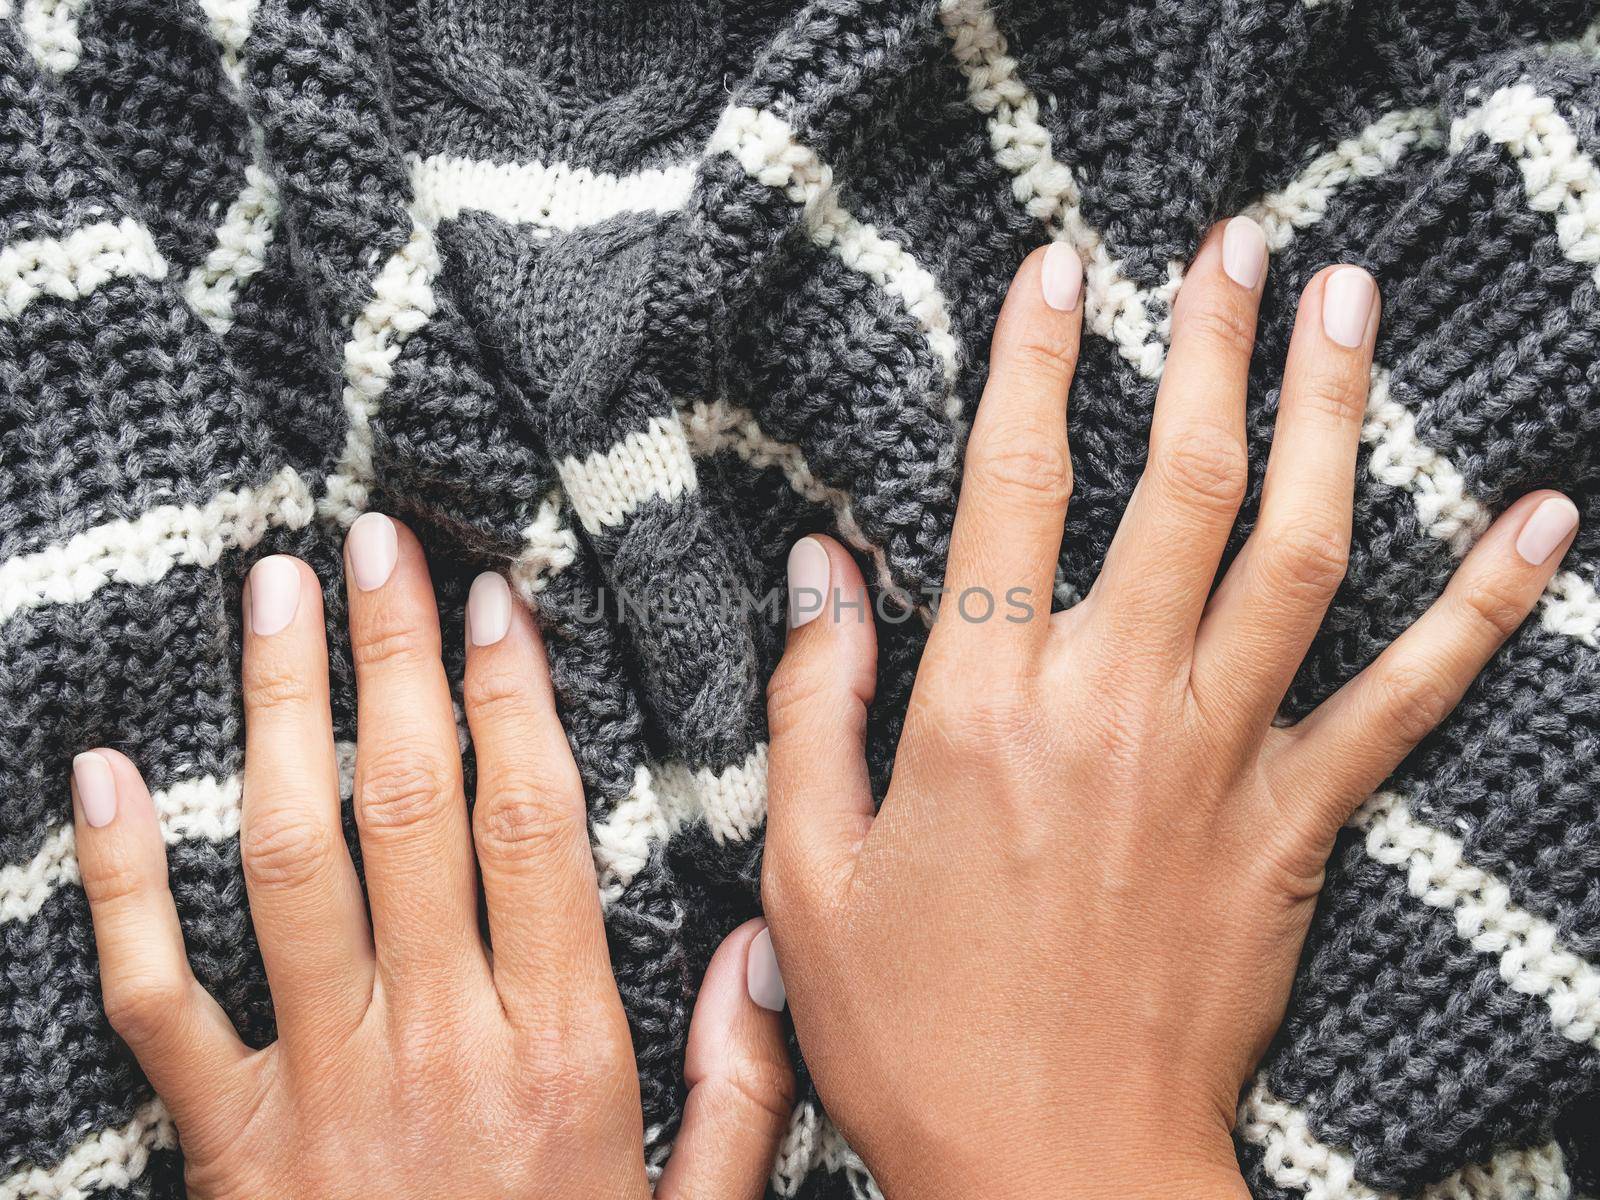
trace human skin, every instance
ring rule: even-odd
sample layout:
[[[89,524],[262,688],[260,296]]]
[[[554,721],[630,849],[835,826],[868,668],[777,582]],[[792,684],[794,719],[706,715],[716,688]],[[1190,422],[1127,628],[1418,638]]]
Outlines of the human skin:
[[[471,592],[464,702],[478,761],[478,789],[470,823],[431,582],[417,539],[388,517],[369,513],[353,526],[345,551],[358,701],[355,801],[371,920],[341,830],[320,587],[308,565],[283,556],[261,560],[246,584],[243,680],[246,738],[241,853],[253,919],[274,1001],[279,1039],[260,1051],[248,1049],[190,971],[167,878],[164,844],[148,791],[131,760],[108,748],[78,755],[72,776],[79,864],[99,946],[104,1007],[177,1122],[189,1194],[207,1200],[483,1197],[618,1200],[649,1197],[637,1073],[630,1035],[609,962],[580,779],[558,720],[536,624],[496,574],[479,578]],[[686,1114],[656,1196],[680,1200],[736,1200],[761,1196],[792,1105],[793,1084],[762,921],[738,927],[712,958],[688,1036]],[[478,933],[480,873],[493,954]]]
[[[1323,273],[1307,287],[1289,357],[1260,522],[1220,586],[1211,585],[1245,487],[1244,390],[1267,255],[1258,227],[1238,220],[1204,245],[1179,295],[1146,471],[1097,583],[1077,607],[1027,622],[939,620],[930,636],[883,810],[874,815],[863,752],[876,648],[859,570],[830,538],[805,538],[790,555],[793,629],[770,691],[770,809],[762,892],[783,980],[755,921],[730,934],[708,969],[690,1034],[686,1115],[657,1197],[721,1200],[760,1195],[793,1095],[777,1014],[787,982],[794,1025],[826,1107],[892,1199],[1245,1194],[1229,1138],[1238,1091],[1279,1022],[1336,829],[1439,719],[1536,601],[1574,535],[1576,509],[1549,492],[1523,498],[1480,540],[1439,602],[1357,679],[1295,727],[1272,720],[1345,568],[1361,413],[1378,315],[1375,285],[1350,267]],[[281,1035],[252,1053],[188,971],[150,798],[131,762],[109,749],[78,756],[74,790],[80,864],[96,927],[107,1011],[176,1117],[194,1196],[647,1196],[634,1060],[606,954],[580,784],[555,712],[535,622],[494,575],[473,585],[465,698],[481,780],[469,829],[431,589],[420,548],[405,528],[373,514],[353,528],[347,556],[360,737],[355,798],[372,922],[340,835],[319,588],[305,564],[274,557],[255,566],[245,598],[246,780],[241,853]],[[1081,266],[1062,245],[1024,262],[994,332],[990,381],[972,428],[946,586],[1050,595],[1071,484],[1065,413],[1081,324]],[[495,954],[489,957],[474,918],[480,872]]]
[[[1305,288],[1288,357],[1259,521],[1220,585],[1212,585],[1246,487],[1245,392],[1267,256],[1259,228],[1237,219],[1206,241],[1181,288],[1144,471],[1096,582],[1079,605],[1027,622],[961,620],[949,599],[969,588],[1050,596],[1072,484],[1065,409],[1081,332],[1081,270],[1065,246],[1031,255],[1014,280],[992,340],[990,377],[971,431],[946,580],[947,600],[921,662],[885,801],[875,815],[863,750],[876,647],[856,563],[829,538],[802,540],[790,555],[792,632],[769,691],[770,803],[762,891],[800,1045],[826,1109],[889,1197],[1247,1197],[1230,1136],[1240,1089],[1279,1025],[1335,834],[1355,809],[1451,709],[1494,651],[1531,610],[1573,538],[1577,509],[1551,492],[1523,497],[1480,539],[1434,606],[1356,678],[1295,726],[1276,727],[1276,713],[1346,568],[1359,435],[1378,316],[1376,285],[1354,267],[1325,270]]]

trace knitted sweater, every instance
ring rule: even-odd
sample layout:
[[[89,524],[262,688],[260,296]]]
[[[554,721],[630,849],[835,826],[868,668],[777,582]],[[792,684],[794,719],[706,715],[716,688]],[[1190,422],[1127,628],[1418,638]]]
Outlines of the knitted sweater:
[[[240,581],[263,552],[303,555],[326,583],[335,723],[348,783],[354,725],[339,553],[344,527],[369,507],[400,515],[425,538],[440,590],[449,672],[460,679],[464,586],[480,568],[503,569],[544,620],[562,711],[584,780],[614,962],[638,1052],[650,1162],[662,1162],[681,1114],[683,1046],[697,980],[721,935],[757,910],[766,762],[763,687],[783,644],[772,607],[706,602],[615,607],[617,596],[769,594],[795,537],[825,529],[854,547],[880,601],[880,684],[869,736],[875,783],[883,789],[927,626],[913,613],[942,578],[964,435],[984,383],[987,337],[1016,264],[1047,238],[1070,240],[1087,263],[1086,336],[1070,419],[1077,487],[1060,564],[1062,605],[1088,589],[1139,471],[1181,268],[1212,221],[1242,211],[1262,222],[1274,255],[1249,403],[1256,499],[1297,292],[1323,263],[1358,261],[1379,277],[1387,303],[1361,457],[1352,565],[1285,711],[1304,714],[1418,616],[1496,510],[1535,485],[1565,489],[1587,519],[1571,557],[1526,628],[1339,840],[1282,1033],[1240,1103],[1238,1154],[1257,1197],[1562,1197],[1600,1188],[1600,403],[1600,71],[1595,0],[268,0],[0,0],[0,1197],[179,1195],[182,1156],[170,1121],[101,1014],[90,920],[76,875],[66,779],[74,750],[119,746],[147,772],[169,845],[172,883],[195,970],[253,1043],[272,1039],[272,1014],[238,868]],[[876,1187],[806,1087],[770,1184],[778,1197],[871,1196]]]

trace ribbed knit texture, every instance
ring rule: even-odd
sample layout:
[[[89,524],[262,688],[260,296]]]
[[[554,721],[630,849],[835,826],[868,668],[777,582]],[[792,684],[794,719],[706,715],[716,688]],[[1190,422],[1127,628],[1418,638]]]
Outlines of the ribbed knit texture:
[[[181,1163],[170,1122],[101,1014],[91,928],[72,853],[67,764],[83,746],[120,747],[145,769],[169,837],[172,881],[196,972],[256,1044],[274,1032],[238,866],[239,592],[248,565],[267,551],[303,555],[326,583],[336,730],[348,765],[354,728],[339,552],[344,527],[369,507],[410,521],[428,545],[444,611],[447,667],[458,680],[465,584],[479,568],[500,568],[543,616],[563,713],[585,781],[615,966],[636,1041],[651,1162],[662,1162],[681,1116],[683,1047],[697,980],[720,937],[757,909],[766,761],[763,689],[784,641],[773,611],[706,603],[619,621],[617,594],[770,592],[795,537],[825,529],[854,546],[885,614],[870,759],[882,790],[927,626],[915,611],[942,577],[965,432],[984,384],[986,345],[1007,282],[1027,251],[1053,237],[1072,240],[1087,262],[1087,335],[1070,418],[1077,486],[1062,557],[1061,604],[1088,590],[1140,469],[1176,282],[1210,223],[1243,210],[1264,223],[1274,255],[1248,405],[1257,491],[1297,292],[1328,261],[1360,262],[1378,276],[1387,302],[1361,462],[1350,573],[1285,709],[1305,713],[1418,616],[1493,513],[1534,486],[1559,486],[1584,510],[1584,531],[1537,615],[1339,841],[1283,1033],[1240,1104],[1239,1155],[1259,1197],[1371,1198],[1376,1193],[1557,1198],[1596,1188],[1600,1067],[1600,370],[1600,76],[1593,0],[763,0],[0,0],[0,1197],[179,1195]],[[780,1196],[873,1196],[871,1178],[806,1093],[772,1179]]]

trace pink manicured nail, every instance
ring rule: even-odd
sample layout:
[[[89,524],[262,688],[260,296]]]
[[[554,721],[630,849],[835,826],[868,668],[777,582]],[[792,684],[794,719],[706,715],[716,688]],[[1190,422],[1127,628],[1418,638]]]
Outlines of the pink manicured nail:
[[[370,591],[382,586],[389,579],[397,560],[397,533],[392,521],[380,513],[367,513],[358,518],[351,527],[347,539],[347,544],[353,576],[358,588],[363,591]]]
[[[751,942],[747,953],[746,976],[747,990],[751,1000],[764,1009],[775,1012],[782,1011],[786,1003],[786,991],[778,966],[769,929],[763,928]]]
[[[1042,265],[1041,286],[1045,302],[1056,311],[1070,312],[1077,307],[1082,292],[1083,268],[1078,255],[1071,246],[1063,242],[1053,242],[1046,250]]]
[[[257,562],[249,574],[250,618],[252,632],[258,636],[271,636],[285,628],[293,619],[297,610],[300,591],[300,576],[293,560],[283,556],[270,556]]]
[[[1377,292],[1375,281],[1366,271],[1355,267],[1344,267],[1327,277],[1323,299],[1323,324],[1327,336],[1340,345],[1350,348],[1360,347],[1365,340]]]
[[[791,629],[799,629],[823,613],[829,582],[830,567],[826,549],[814,539],[807,537],[796,543],[791,549],[787,562],[789,601],[789,624]]]
[[[1267,247],[1264,232],[1255,221],[1247,217],[1235,217],[1227,222],[1224,230],[1222,256],[1225,273],[1236,283],[1249,290],[1254,290],[1263,280],[1267,263]]]
[[[105,757],[92,751],[75,755],[72,766],[73,779],[77,790],[79,803],[85,820],[89,826],[99,828],[108,825],[116,815],[116,787],[111,765]]]
[[[1575,503],[1563,496],[1547,498],[1536,507],[1526,520],[1515,543],[1518,554],[1532,566],[1542,565],[1566,540],[1579,523],[1579,513]]]
[[[475,646],[493,645],[502,639],[508,630],[511,617],[511,596],[505,579],[497,573],[487,572],[476,577],[470,589],[467,608],[467,622],[470,643]]]

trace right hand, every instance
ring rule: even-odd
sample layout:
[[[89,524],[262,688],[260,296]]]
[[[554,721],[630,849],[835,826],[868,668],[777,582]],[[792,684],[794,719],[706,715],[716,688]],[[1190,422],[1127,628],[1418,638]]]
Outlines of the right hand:
[[[1274,719],[1345,569],[1359,438],[1378,316],[1374,281],[1354,267],[1324,271],[1305,290],[1289,355],[1259,521],[1222,583],[1212,588],[1245,488],[1245,390],[1267,257],[1260,230],[1245,220],[1204,245],[1175,303],[1173,345],[1156,406],[1147,465],[1093,590],[1076,608],[1050,616],[1049,603],[1071,483],[1064,410],[1080,337],[1079,268],[1065,245],[1029,257],[1013,284],[994,334],[989,381],[971,433],[941,612],[922,659],[887,795],[876,816],[863,751],[876,648],[859,571],[836,542],[807,538],[789,559],[797,620],[769,693],[771,800],[762,890],[802,1049],[826,1108],[890,1197],[1246,1196],[1230,1137],[1239,1090],[1281,1021],[1328,857],[1340,826],[1452,706],[1540,596],[1576,531],[1576,508],[1551,492],[1523,498],[1481,539],[1433,607],[1353,681],[1292,729]],[[996,599],[995,615],[983,623],[960,616],[959,595],[975,587]],[[1035,618],[1010,623],[1005,597],[1019,586],[1033,599]]]

